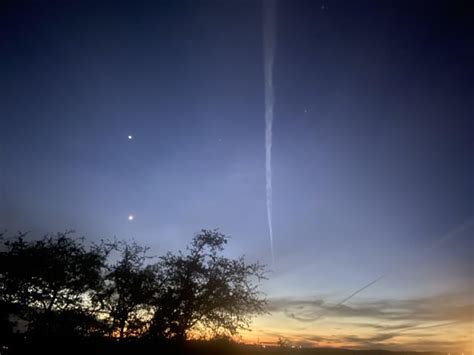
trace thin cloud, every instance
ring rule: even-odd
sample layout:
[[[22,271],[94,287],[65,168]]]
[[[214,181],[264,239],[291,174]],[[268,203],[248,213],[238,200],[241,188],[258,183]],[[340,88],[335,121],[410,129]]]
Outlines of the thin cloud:
[[[387,299],[371,301],[360,301],[351,305],[343,304],[332,305],[320,299],[315,300],[283,298],[270,300],[269,307],[269,312],[281,312],[290,318],[304,323],[313,322],[321,318],[322,313],[325,317],[336,318],[371,318],[376,320],[395,321],[412,321],[409,326],[414,327],[420,322],[424,321],[453,322],[473,322],[472,316],[474,313],[474,303],[466,298],[464,293],[452,293],[428,297],[399,300],[395,299]]]
[[[269,309],[272,314],[278,313],[304,326],[300,332],[291,335],[291,342],[299,345],[347,347],[357,349],[414,350],[412,349],[437,350],[444,349],[448,351],[463,349],[470,344],[467,340],[463,343],[462,332],[469,330],[473,323],[474,303],[470,289],[460,292],[454,292],[425,297],[405,299],[388,299],[351,301],[351,304],[331,304],[320,298],[308,298],[304,299],[290,298],[269,299]],[[334,334],[321,333],[324,329],[327,322],[337,327],[338,332]],[[354,329],[365,329],[362,333],[355,335]],[[450,334],[456,334],[457,342],[450,339]],[[320,318],[324,314],[324,321]]]

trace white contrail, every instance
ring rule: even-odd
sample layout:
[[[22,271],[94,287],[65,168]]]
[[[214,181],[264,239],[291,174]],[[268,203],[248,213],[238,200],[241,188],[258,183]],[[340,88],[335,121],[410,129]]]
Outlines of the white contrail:
[[[417,260],[417,264],[424,260],[428,256],[430,252],[449,240],[454,238],[466,230],[473,226],[474,218],[471,217],[463,222],[447,233],[443,235],[419,253],[419,259]],[[396,269],[392,268],[392,269],[366,285],[356,291],[337,304],[336,307],[343,304],[362,291],[371,286],[383,278],[390,275],[402,272],[400,268]],[[402,268],[404,268],[408,265],[404,264]]]
[[[272,221],[272,166],[271,161],[272,139],[272,129],[274,114],[274,100],[273,73],[275,44],[276,0],[264,0],[263,5],[263,39],[264,61],[265,107],[265,153],[266,187],[266,202],[271,251],[272,263],[274,262],[273,234]]]
[[[467,230],[473,226],[474,218],[472,217],[463,222],[447,233],[437,239],[420,253],[420,259],[416,261],[418,263],[428,256],[430,252],[449,240],[454,238],[463,232]],[[392,270],[380,276],[376,279],[365,285],[354,292],[335,305],[329,308],[332,309],[342,305],[351,299],[358,294],[389,275],[392,275],[400,272],[400,268],[396,269],[392,268]],[[323,316],[323,312],[315,318],[310,321],[313,321],[319,320]],[[403,265],[406,267],[406,264]]]
[[[359,293],[363,291],[374,284],[380,280],[385,277],[385,275],[381,275],[381,276],[362,287],[357,290],[350,295],[345,298],[334,306],[334,308],[339,306],[342,305],[355,296]]]

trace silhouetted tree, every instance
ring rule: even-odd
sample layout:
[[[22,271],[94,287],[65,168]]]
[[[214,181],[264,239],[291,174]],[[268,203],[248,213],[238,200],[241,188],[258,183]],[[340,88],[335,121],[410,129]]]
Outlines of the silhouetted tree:
[[[258,282],[264,278],[264,267],[257,263],[247,264],[243,257],[236,260],[225,258],[221,254],[228,238],[215,230],[203,230],[193,238],[187,254],[181,252],[177,254],[169,253],[162,257],[157,266],[161,273],[159,288],[155,290],[154,296],[152,300],[153,316],[148,335],[169,339],[185,340],[189,335],[191,331],[211,331],[215,334],[227,334],[234,335],[239,329],[248,327],[251,315],[262,313],[264,309],[265,301],[257,290]]]
[[[117,336],[121,339],[128,335],[139,335],[146,326],[147,322],[148,309],[148,305],[155,287],[155,274],[153,266],[145,266],[145,261],[149,258],[146,254],[147,248],[142,247],[134,243],[119,242],[115,244],[115,248],[120,252],[120,258],[115,264],[108,266],[107,271],[104,277],[104,281],[99,291],[92,298],[94,303],[99,305],[102,311],[107,313],[111,334]]]
[[[69,232],[46,236],[41,240],[27,241],[24,234],[20,234],[16,238],[4,240],[0,254],[0,303],[14,305],[17,309],[21,309],[21,317],[30,322],[30,327],[51,334],[52,330],[46,326],[52,324],[50,320],[55,317],[54,313],[81,309],[85,300],[85,294],[89,291],[98,287],[101,282],[101,269],[105,266],[106,254],[101,248],[93,246],[87,250],[83,245],[82,241],[69,237]]]
[[[95,335],[111,335],[120,338],[146,335],[153,338],[184,340],[193,332],[230,336],[234,335],[239,329],[248,327],[252,315],[262,313],[265,301],[257,290],[258,282],[264,278],[264,267],[257,263],[247,263],[243,257],[234,260],[221,256],[228,237],[216,231],[202,230],[193,240],[186,253],[168,253],[153,264],[148,262],[147,249],[134,243],[121,242],[103,243],[86,248],[82,239],[73,239],[66,232],[36,240],[28,240],[23,233],[12,239],[0,240],[0,333],[11,334],[16,320],[26,321],[29,334],[33,336],[51,335],[83,338]],[[114,250],[119,254],[115,259],[109,254]],[[110,264],[106,263],[108,259],[116,260]],[[17,317],[10,317],[13,312]]]

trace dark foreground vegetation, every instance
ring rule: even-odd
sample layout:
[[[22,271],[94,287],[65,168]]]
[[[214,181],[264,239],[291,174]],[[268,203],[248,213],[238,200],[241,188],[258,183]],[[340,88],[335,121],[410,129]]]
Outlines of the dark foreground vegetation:
[[[281,342],[280,346],[268,347],[241,344],[231,341],[240,329],[248,328],[251,317],[265,311],[265,300],[258,290],[259,282],[264,278],[265,268],[257,263],[247,263],[244,258],[230,259],[221,255],[229,238],[214,230],[202,230],[192,240],[185,252],[169,253],[159,257],[149,257],[147,249],[132,242],[115,241],[103,241],[97,244],[86,243],[83,239],[72,238],[71,233],[61,233],[36,239],[22,233],[12,238],[0,237],[0,355],[37,354],[72,354],[83,355],[102,354],[125,355],[158,354],[195,354],[199,355],[236,354],[373,355],[398,354],[384,351],[362,351],[312,348],[294,349]],[[404,355],[417,354],[404,351]]]
[[[297,348],[273,346],[265,347],[254,345],[239,344],[225,339],[204,340],[200,341],[190,340],[183,342],[163,341],[139,339],[127,339],[120,341],[105,338],[97,339],[88,339],[45,337],[47,338],[24,340],[12,343],[6,348],[0,349],[0,354],[4,355],[9,354],[13,355],[20,354],[56,354],[87,355],[98,354],[127,355],[157,354],[170,355],[174,354],[191,355],[296,355],[441,355],[441,353],[426,353],[402,351],[396,352],[380,350],[357,350],[326,348]]]
[[[215,230],[201,230],[184,252],[168,253],[160,257],[149,257],[147,249],[134,243],[119,241],[103,241],[97,244],[88,244],[82,239],[73,238],[70,233],[62,233],[34,240],[24,233],[12,238],[1,237],[0,250],[0,353],[37,353],[41,351],[64,353],[129,353],[154,348],[164,352],[172,348],[174,352],[191,344],[184,341],[190,338],[212,339],[233,336],[241,329],[248,327],[252,315],[264,312],[265,302],[257,288],[264,275],[264,267],[257,263],[247,263],[244,258],[230,259],[221,255],[228,238]]]

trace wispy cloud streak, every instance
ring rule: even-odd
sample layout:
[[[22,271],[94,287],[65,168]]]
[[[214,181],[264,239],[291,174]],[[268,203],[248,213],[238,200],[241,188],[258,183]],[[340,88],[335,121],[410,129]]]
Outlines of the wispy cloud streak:
[[[466,290],[424,297],[401,299],[389,299],[369,300],[354,302],[349,305],[345,304],[329,304],[319,298],[307,298],[303,299],[287,298],[271,299],[269,303],[272,316],[281,317],[283,323],[288,322],[297,322],[302,326],[292,325],[292,329],[298,328],[297,332],[290,329],[290,334],[285,335],[295,344],[302,344],[310,346],[328,346],[347,347],[365,349],[374,348],[392,350],[402,349],[417,350],[429,350],[464,351],[470,347],[470,331],[474,325],[474,305],[471,288]],[[321,312],[327,316],[325,321],[313,324],[314,320],[320,318]],[[272,333],[278,333],[276,326]],[[280,335],[285,336],[283,330]]]
[[[349,305],[339,303],[334,305],[324,302],[321,298],[316,300],[284,298],[270,300],[269,307],[270,312],[282,312],[291,318],[303,322],[311,322],[320,318],[321,312],[332,318],[368,318],[378,321],[410,321],[407,327],[417,326],[419,322],[473,322],[474,303],[471,298],[473,293],[470,289],[462,292],[441,294],[435,296],[400,300],[392,299],[387,299],[359,302]],[[375,325],[380,324],[375,321]]]

